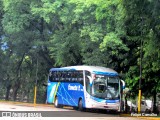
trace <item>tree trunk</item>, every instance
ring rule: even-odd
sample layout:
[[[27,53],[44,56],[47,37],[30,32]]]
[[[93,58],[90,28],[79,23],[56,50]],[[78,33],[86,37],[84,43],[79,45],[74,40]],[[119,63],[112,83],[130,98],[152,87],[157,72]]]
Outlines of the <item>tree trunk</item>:
[[[129,112],[127,110],[127,95],[125,95],[125,105],[124,103],[125,109],[125,113]]]
[[[24,100],[25,91],[22,91],[21,93],[20,102],[23,102]]]
[[[16,101],[17,97],[17,93],[20,87],[20,82],[16,82],[18,83],[14,85],[13,92],[13,100]]]
[[[157,95],[156,91],[154,91],[153,96],[153,113],[156,113],[157,112],[156,101],[156,95]]]
[[[29,97],[30,99],[29,93],[30,95],[30,89],[28,89],[27,96],[27,102],[30,102]]]
[[[9,99],[10,92],[11,86],[12,85],[8,85],[6,88],[7,90],[6,91],[5,100],[8,101]]]
[[[47,99],[46,101],[47,97],[47,87],[44,94],[44,98],[43,96],[44,100],[43,98],[43,103],[46,103]]]

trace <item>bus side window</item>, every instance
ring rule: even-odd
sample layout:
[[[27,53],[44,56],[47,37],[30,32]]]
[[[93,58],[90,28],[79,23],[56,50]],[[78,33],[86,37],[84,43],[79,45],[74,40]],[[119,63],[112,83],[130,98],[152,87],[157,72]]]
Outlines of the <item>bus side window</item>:
[[[66,72],[66,81],[70,81],[70,76],[71,78],[70,72]]]
[[[91,82],[88,76],[92,77],[91,76],[91,73],[89,71],[85,71],[85,80],[86,86],[86,90],[90,95],[91,91],[91,86],[90,83],[91,85],[90,81]]]
[[[54,71],[52,71],[51,76],[52,76],[51,79],[52,83],[54,80]]]
[[[49,73],[49,79],[52,83],[53,76],[51,70]]]
[[[55,81],[55,73],[56,72],[52,71],[52,81]]]
[[[88,77],[86,75],[85,77],[86,89],[86,90],[90,95],[91,92],[90,81]]]
[[[72,79],[72,72],[68,72],[68,80],[71,81]]]
[[[77,82],[81,83],[83,86],[83,71],[78,71],[78,77]]]
[[[56,81],[55,80],[55,75],[54,77],[55,72],[54,71],[50,71],[49,76],[49,80],[52,82]]]
[[[58,73],[58,81],[62,81],[62,72],[60,70]]]
[[[78,82],[78,72],[76,70],[74,74],[75,74],[75,81],[73,82]]]
[[[72,83],[74,80],[74,73],[72,71],[70,77],[72,79],[70,79]]]
[[[76,82],[77,80],[77,72],[72,72],[72,82]]]
[[[59,81],[59,73],[58,72],[59,71],[55,72],[55,81]]]
[[[91,76],[91,73],[89,71],[85,71],[85,75],[87,76]]]
[[[65,72],[62,72],[61,75],[61,81],[65,81]]]

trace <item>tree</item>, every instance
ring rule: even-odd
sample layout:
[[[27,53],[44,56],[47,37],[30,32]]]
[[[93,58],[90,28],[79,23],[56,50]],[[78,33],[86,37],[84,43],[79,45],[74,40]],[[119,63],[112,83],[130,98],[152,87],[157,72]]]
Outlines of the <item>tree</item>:
[[[9,67],[14,68],[9,71],[8,70],[6,74],[11,75],[13,74],[12,79],[9,77],[10,80],[8,80],[11,85],[11,87],[13,90],[13,100],[16,100],[16,97],[19,90],[23,88],[23,82],[27,82],[31,79],[33,80],[30,82],[31,86],[29,87],[34,87],[32,86],[35,80],[35,75],[31,74],[35,72],[36,64],[35,60],[39,59],[39,63],[40,67],[38,68],[42,69],[43,68],[45,70],[38,70],[41,72],[40,75],[43,71],[48,72],[48,67],[52,65],[53,64],[46,48],[47,41],[46,44],[44,44],[47,37],[47,33],[44,37],[44,35],[47,30],[45,24],[45,23],[41,17],[32,15],[30,6],[32,1],[13,1],[9,0],[7,1],[3,1],[4,9],[4,14],[2,23],[5,31],[4,39],[6,44],[7,44],[8,49],[7,47],[6,51],[12,51],[10,52],[11,53],[7,52],[6,53],[12,63]],[[24,74],[29,70],[24,69],[24,66],[28,65],[25,60],[26,56],[29,56],[30,60],[32,60],[32,65],[34,69],[33,69],[28,74]],[[44,81],[44,77],[42,76],[43,77],[39,77],[39,79]],[[31,69],[31,66],[28,66],[28,69]],[[38,49],[34,50],[32,50],[36,47]],[[34,54],[32,54],[32,51],[34,51]],[[46,73],[42,75],[46,76]],[[44,66],[44,65],[45,63],[48,63]],[[9,81],[11,80],[12,82]]]
[[[0,6],[0,26],[0,40],[1,46],[5,45],[6,49],[0,49],[0,54],[4,59],[0,58],[2,70],[0,71],[2,75],[1,78],[6,87],[6,99],[9,99],[10,90],[13,89],[13,99],[15,100],[18,93],[22,95],[28,93],[28,96],[32,95],[30,88],[34,86],[35,80],[35,71],[38,67],[38,85],[41,91],[45,90],[41,85],[47,77],[49,68],[65,66],[86,64],[103,66],[112,68],[122,74],[127,84],[136,95],[138,90],[140,59],[141,49],[142,51],[142,94],[150,96],[154,93],[154,96],[160,90],[159,75],[158,76],[160,63],[159,60],[159,27],[160,23],[159,16],[159,1],[147,0],[134,0],[130,1],[124,0],[113,0],[115,1],[107,0],[106,1],[100,0],[53,0],[13,0],[4,0]],[[151,89],[145,90],[146,86]],[[142,48],[141,45],[141,40],[142,42]]]
[[[127,39],[131,42],[130,47],[134,57],[131,58],[132,62],[134,60],[133,64],[129,67],[129,70],[127,76],[127,83],[131,90],[135,93],[138,91],[139,79],[140,79],[139,75],[140,57],[140,50],[142,46],[142,82],[141,87],[143,95],[148,96],[152,96],[154,92],[154,98],[156,93],[159,91],[159,77],[157,76],[157,72],[159,72],[159,67],[156,67],[159,65],[159,61],[156,60],[159,59],[158,53],[159,55],[159,48],[156,46],[159,46],[159,40],[157,39],[159,32],[156,32],[157,25],[159,24],[157,17],[159,14],[158,8],[157,7],[159,3],[158,1],[141,1],[135,0],[133,1],[124,1],[124,5],[127,11],[126,23],[125,23],[127,27]],[[141,45],[141,40],[143,44]]]

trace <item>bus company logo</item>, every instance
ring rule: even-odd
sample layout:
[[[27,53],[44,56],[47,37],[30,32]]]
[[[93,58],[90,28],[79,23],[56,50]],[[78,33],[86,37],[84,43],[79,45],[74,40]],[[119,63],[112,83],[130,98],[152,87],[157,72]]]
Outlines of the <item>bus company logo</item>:
[[[2,112],[2,117],[12,117],[11,114],[11,112]]]
[[[80,91],[81,89],[80,88],[80,84],[79,86],[73,85],[75,86],[71,86],[70,83],[68,86],[68,90]]]

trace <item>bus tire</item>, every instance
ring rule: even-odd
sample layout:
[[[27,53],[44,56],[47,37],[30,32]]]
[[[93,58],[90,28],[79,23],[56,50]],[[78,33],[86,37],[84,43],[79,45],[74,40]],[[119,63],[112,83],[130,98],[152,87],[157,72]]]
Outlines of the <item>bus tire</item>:
[[[54,107],[55,106],[57,108],[61,107],[60,106],[58,103],[58,97],[55,97]]]
[[[78,103],[78,110],[80,111],[84,111],[83,102],[81,98]]]

